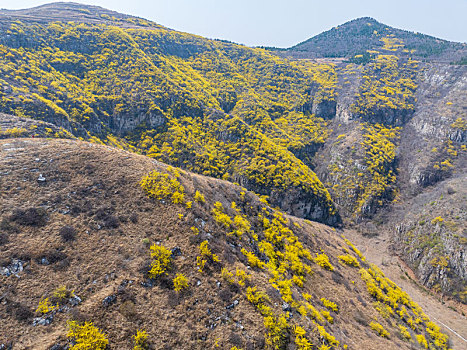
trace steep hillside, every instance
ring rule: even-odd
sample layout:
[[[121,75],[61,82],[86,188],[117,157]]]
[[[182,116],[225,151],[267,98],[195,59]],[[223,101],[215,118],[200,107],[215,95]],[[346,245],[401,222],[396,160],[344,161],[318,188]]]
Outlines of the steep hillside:
[[[0,314],[0,347],[17,349],[62,349],[74,339],[78,345],[89,341],[119,349],[130,348],[137,340],[142,348],[165,349],[260,349],[264,348],[331,349],[406,349],[421,348],[448,349],[447,338],[413,301],[374,265],[369,265],[359,251],[335,229],[283,214],[252,193],[236,185],[172,168],[146,157],[109,147],[78,141],[34,138],[0,140],[1,227]]]
[[[27,118],[14,116],[0,113],[0,138],[33,137],[68,138],[75,138],[73,135],[63,128],[59,128],[54,124]]]
[[[446,291],[462,302],[467,304],[466,282],[466,270],[465,257],[467,253],[465,236],[466,232],[465,224],[467,211],[466,204],[467,193],[466,186],[466,173],[442,182],[417,196],[407,204],[404,204],[392,222],[398,222],[398,225],[390,227],[396,238],[396,249],[408,257],[408,261],[425,285],[439,291]]]
[[[363,17],[344,23],[283,51],[286,55],[290,55],[296,58],[344,57],[362,61],[370,57],[371,51],[382,47],[386,37],[392,37],[402,41],[405,45],[404,49],[401,53],[408,56],[424,60],[430,60],[443,61],[448,63],[457,61],[467,56],[467,48],[466,44],[451,42],[420,33],[412,32],[391,27],[381,23],[372,18],[367,17]]]
[[[121,16],[109,19],[106,11],[93,7],[63,4],[57,4],[24,11],[8,11],[6,15],[0,15],[0,110],[6,113],[43,120],[64,128],[79,137],[99,139],[107,144],[109,138],[120,137],[122,148],[132,146],[154,158],[204,174],[237,182],[258,193],[270,196],[273,203],[294,214],[332,224],[340,222],[327,191],[311,169],[298,158],[301,152],[315,150],[323,144],[328,134],[325,119],[309,115],[334,99],[335,73],[332,66],[289,62],[261,50],[207,39],[166,29],[156,25],[126,25],[138,19]],[[91,12],[93,19],[102,18],[99,24],[89,20],[86,11]],[[64,16],[59,23],[52,15],[57,11]]]

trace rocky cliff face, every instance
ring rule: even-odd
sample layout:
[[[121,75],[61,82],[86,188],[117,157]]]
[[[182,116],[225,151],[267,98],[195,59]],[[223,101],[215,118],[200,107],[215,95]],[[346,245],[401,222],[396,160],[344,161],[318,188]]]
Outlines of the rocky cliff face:
[[[421,188],[431,185],[444,178],[448,177],[455,167],[448,165],[442,167],[441,163],[449,159],[449,163],[454,163],[460,157],[464,157],[466,152],[462,150],[462,145],[466,144],[467,129],[465,123],[467,112],[467,66],[429,64],[424,66],[419,79],[419,86],[417,90],[417,100],[415,113],[402,132],[400,154],[401,181],[409,186],[411,192],[417,192]],[[464,171],[463,166],[456,171]]]
[[[394,238],[395,252],[414,269],[415,273],[426,286],[453,296],[458,300],[466,302],[464,295],[466,279],[466,233],[461,224],[465,218],[465,207],[460,198],[466,198],[461,184],[465,179],[466,165],[467,67],[427,63],[421,66],[415,81],[416,86],[413,111],[392,109],[389,116],[384,109],[363,118],[353,113],[353,106],[358,96],[364,68],[360,66],[343,66],[337,71],[340,75],[336,114],[329,127],[334,131],[323,147],[318,150],[314,159],[315,171],[326,185],[346,222],[356,224],[363,233],[372,235],[383,229],[391,231]],[[378,174],[378,181],[383,181],[384,187],[376,186],[370,171],[375,158],[368,146],[369,141],[375,150],[388,157],[381,158],[384,166]],[[369,138],[368,124],[384,124],[396,137]],[[430,224],[439,215],[445,222]],[[381,226],[381,222],[388,222],[387,226]],[[381,128],[378,133],[383,135]]]
[[[465,200],[467,193],[465,185],[467,179],[465,174],[458,177],[446,180],[430,188],[402,205],[400,211],[393,220],[394,225],[391,229],[394,235],[395,251],[411,266],[422,283],[428,287],[445,294],[452,295],[461,302],[467,303],[467,244],[465,224],[467,217],[467,209]]]

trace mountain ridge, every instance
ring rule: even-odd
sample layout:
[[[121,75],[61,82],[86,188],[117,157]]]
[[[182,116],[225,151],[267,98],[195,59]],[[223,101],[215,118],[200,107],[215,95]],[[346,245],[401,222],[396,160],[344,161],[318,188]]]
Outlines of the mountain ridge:
[[[47,23],[57,21],[59,22],[64,20],[69,21],[74,21],[82,23],[112,23],[124,27],[135,27],[162,28],[163,26],[159,25],[154,22],[146,20],[137,16],[128,15],[99,6],[78,3],[76,2],[54,2],[30,8],[13,10],[4,9],[0,9],[0,15],[5,17],[35,21],[43,23]]]

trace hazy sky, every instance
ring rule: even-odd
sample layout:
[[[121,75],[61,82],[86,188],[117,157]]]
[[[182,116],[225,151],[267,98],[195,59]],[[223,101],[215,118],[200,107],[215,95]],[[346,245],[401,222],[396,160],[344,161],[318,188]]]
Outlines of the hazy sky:
[[[369,16],[391,26],[423,33],[454,41],[467,42],[467,0],[392,0],[388,1],[372,0],[353,1],[349,0],[180,0],[81,0],[76,2],[97,5],[121,12],[149,19],[171,28],[212,38],[225,39],[252,46],[260,45],[284,47],[289,47],[323,31],[358,17]],[[53,1],[31,0],[0,0],[0,8],[16,9],[31,7]]]

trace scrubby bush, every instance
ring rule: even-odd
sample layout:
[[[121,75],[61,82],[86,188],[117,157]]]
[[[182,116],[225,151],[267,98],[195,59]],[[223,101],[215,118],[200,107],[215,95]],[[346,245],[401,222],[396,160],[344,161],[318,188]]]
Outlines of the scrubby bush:
[[[274,349],[282,349],[286,345],[288,338],[288,331],[289,325],[288,327],[287,321],[284,315],[280,315],[279,317],[271,316],[266,316],[264,319],[264,325],[267,331],[265,339],[267,345]]]
[[[321,301],[324,306],[328,309],[333,311],[337,313],[339,310],[337,304],[325,298],[321,298]]]
[[[194,200],[197,202],[201,203],[205,203],[205,198],[203,194],[201,194],[197,189],[194,196]]]
[[[4,245],[4,244],[8,243],[9,239],[8,235],[4,233],[0,233],[0,246]]]
[[[219,257],[215,254],[212,253],[208,246],[208,241],[206,240],[200,244],[199,249],[200,254],[196,259],[197,264],[198,268],[199,271],[202,272],[207,262],[219,262]]]
[[[332,324],[334,320],[329,311],[327,310],[322,310],[320,311],[323,316],[328,322]]]
[[[298,350],[311,350],[313,345],[306,337],[306,332],[303,328],[299,326],[295,326],[293,330],[294,330],[295,338],[295,345]]]
[[[235,229],[231,234],[235,235],[239,238],[242,238],[243,234],[249,233],[251,230],[251,225],[249,221],[243,216],[237,214],[234,218],[234,223]]]
[[[31,207],[33,208],[21,209],[16,209],[13,213],[10,218],[11,221],[14,221],[21,225],[34,226],[45,226],[47,219],[47,213],[44,208],[39,208]]]
[[[416,337],[417,341],[420,345],[421,346],[426,349],[428,349],[428,343],[424,335],[422,334],[417,334]]]
[[[241,251],[247,258],[248,262],[251,267],[256,267],[263,270],[266,264],[259,259],[253,252],[250,252],[243,248],[242,247]]]
[[[97,209],[95,213],[95,218],[100,221],[105,228],[118,228],[120,224],[119,220],[114,214],[113,216],[114,208],[105,206]]]
[[[363,255],[358,248],[356,248],[354,244],[351,241],[344,237],[344,241],[348,244],[361,260],[364,262],[366,261],[366,259]]]
[[[323,254],[316,254],[316,256],[314,259],[316,263],[317,264],[323,268],[328,270],[333,271],[334,269],[334,268],[331,264],[328,257],[325,253],[321,253]]]
[[[338,258],[341,262],[350,266],[357,267],[357,268],[361,266],[360,265],[357,259],[354,257],[350,255],[342,255],[338,256]]]
[[[386,319],[392,316],[394,316],[394,311],[390,305],[387,305],[378,301],[373,303],[374,308],[379,312],[382,317]]]
[[[270,301],[269,297],[268,296],[265,292],[261,291],[256,287],[248,287],[247,290],[246,294],[247,298],[252,304],[256,306],[260,304],[263,304]]]
[[[85,322],[84,324],[80,324],[75,321],[70,321],[68,324],[69,329],[66,337],[73,339],[75,344],[71,346],[70,350],[99,350],[104,349],[108,346],[109,342],[105,335],[97,328],[93,324],[92,322]]]
[[[407,328],[401,325],[398,325],[401,335],[402,339],[407,340],[411,340],[411,335]]]
[[[145,350],[149,348],[149,345],[147,340],[148,336],[146,331],[144,331],[138,330],[136,334],[134,336],[133,334],[134,345],[133,350]]]
[[[13,233],[18,233],[19,231],[18,227],[12,224],[10,221],[12,218],[13,217],[8,218],[4,217],[0,222],[0,230],[6,233],[10,233],[15,234]]]
[[[321,337],[325,339],[329,344],[330,345],[337,348],[337,346],[338,348],[340,343],[335,337],[328,333],[324,327],[318,324],[316,324],[316,326]]]
[[[23,304],[9,300],[6,301],[8,301],[6,305],[6,312],[11,315],[12,315],[19,321],[26,321],[33,317],[33,313],[30,308]]]
[[[438,216],[431,220],[431,224],[436,225],[438,223],[443,223],[444,219],[442,217]]]
[[[446,334],[441,333],[441,331],[440,327],[433,322],[432,323],[431,321],[426,323],[426,330],[430,336],[433,340],[435,345],[440,348],[443,349],[447,349],[447,345],[448,337]]]
[[[67,225],[60,229],[59,233],[64,242],[74,241],[76,238],[76,230],[74,227]]]
[[[169,269],[171,262],[171,250],[168,249],[161,245],[153,244],[150,248],[151,256],[154,260],[151,263],[151,268],[149,271],[149,276],[152,278],[156,278],[163,274],[167,274],[167,270]]]
[[[119,227],[120,226],[120,222],[118,218],[117,217],[113,215],[108,215],[103,221],[104,227],[108,228],[112,228],[114,229]]]
[[[136,213],[132,213],[129,218],[131,222],[135,224],[136,223],[138,222],[138,214]]]
[[[234,276],[234,274],[230,272],[229,271],[227,268],[222,268],[221,272],[221,276],[224,280],[230,284],[231,284],[235,283]]]
[[[61,286],[56,289],[55,289],[53,293],[53,297],[58,303],[62,303],[71,297],[75,296],[74,295],[74,291],[72,290],[67,289],[67,287],[65,286]]]
[[[156,171],[153,171],[150,173],[141,180],[140,184],[142,188],[150,198],[154,198],[160,200],[168,198],[172,198],[171,199],[173,203],[183,203],[184,199],[184,188],[177,179],[168,174],[164,174]]]
[[[245,284],[251,277],[251,275],[247,274],[244,270],[240,269],[237,269],[236,272],[237,281],[240,286],[245,286]]]
[[[119,312],[124,316],[130,320],[135,319],[137,315],[137,310],[135,304],[132,300],[126,300],[121,304],[119,308]]]
[[[214,208],[212,209],[212,213],[214,217],[214,220],[221,225],[226,228],[230,228],[232,224],[232,220],[229,215],[228,215],[224,213],[224,209],[221,203],[219,202],[215,202],[214,204]]]
[[[370,325],[370,327],[374,330],[382,337],[389,338],[390,334],[387,330],[385,330],[383,326],[380,324],[375,322],[371,322]]]
[[[178,292],[179,292],[189,287],[188,280],[183,274],[178,273],[174,279],[173,278],[174,290]]]
[[[41,299],[38,306],[36,310],[36,312],[43,314],[46,314],[52,311],[57,308],[57,305],[52,305],[52,304],[49,299],[50,298],[43,298],[45,299]]]

